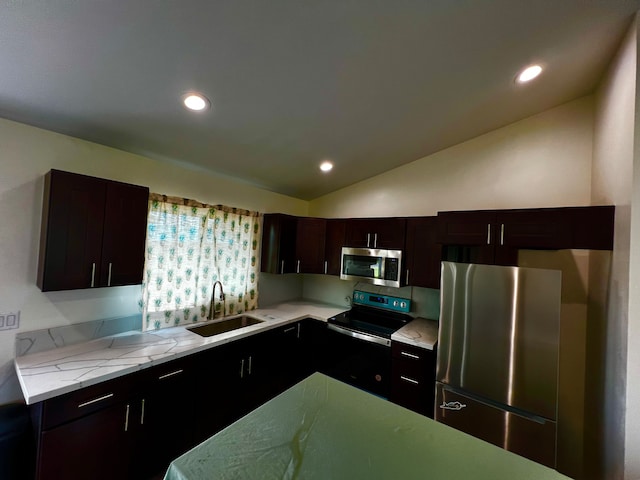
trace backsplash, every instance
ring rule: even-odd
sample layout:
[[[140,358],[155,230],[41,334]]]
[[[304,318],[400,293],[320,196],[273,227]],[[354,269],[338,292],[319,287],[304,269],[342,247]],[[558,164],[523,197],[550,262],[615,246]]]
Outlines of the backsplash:
[[[126,317],[98,320],[32,331],[16,333],[15,350],[16,357],[62,347],[128,331],[141,330],[141,314]]]

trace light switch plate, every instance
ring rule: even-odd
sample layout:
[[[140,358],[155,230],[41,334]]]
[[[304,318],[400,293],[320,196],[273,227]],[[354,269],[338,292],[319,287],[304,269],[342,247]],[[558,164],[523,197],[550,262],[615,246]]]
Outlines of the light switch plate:
[[[0,330],[6,330],[15,329],[19,328],[20,318],[20,311],[16,312],[0,313]]]

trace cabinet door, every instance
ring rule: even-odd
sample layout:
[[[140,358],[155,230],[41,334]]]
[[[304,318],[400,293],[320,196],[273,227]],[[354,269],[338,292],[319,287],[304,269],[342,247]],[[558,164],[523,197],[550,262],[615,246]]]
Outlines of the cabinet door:
[[[326,224],[325,247],[325,268],[324,273],[330,275],[340,275],[341,261],[341,251],[343,246],[345,246],[345,237],[346,221],[343,219],[329,219]]]
[[[142,283],[144,263],[144,251],[145,247],[149,192],[148,188],[114,182],[107,183],[102,254],[99,286],[111,286],[132,285]]]
[[[442,260],[469,263],[494,264],[495,260],[495,223],[496,215],[494,211],[456,211],[452,212],[439,212],[437,218],[437,242],[442,244]]]
[[[407,233],[405,253],[405,276],[404,280],[406,285],[416,286],[436,289],[440,288],[440,266],[442,251],[441,245],[436,243],[437,217],[416,217],[407,219]]]
[[[495,237],[494,224],[496,219],[496,215],[495,211],[455,211],[451,212],[439,212],[437,218],[438,223],[437,238],[438,242],[444,245],[461,245],[476,246],[491,245],[495,244]]]
[[[297,218],[292,216],[281,214],[265,214],[263,218],[263,229],[261,263],[261,271],[267,273],[275,274],[294,273],[296,265],[295,251],[296,247],[296,240]]]
[[[498,211],[496,218],[497,230],[496,241],[497,245],[518,248],[545,249],[555,249],[570,248],[571,242],[571,223],[570,218],[563,214],[563,209],[531,209]]]
[[[52,479],[64,479],[68,480],[132,478],[130,467],[130,456],[135,453],[135,445],[131,442],[128,434],[129,427],[128,418],[131,414],[130,404],[118,404],[49,430],[45,431],[41,434],[37,473],[37,478],[41,480]]]
[[[37,283],[42,291],[50,291],[88,288],[98,285],[100,274],[100,264],[103,234],[104,208],[107,181],[76,174],[52,170],[45,177],[41,239]]]
[[[175,361],[154,368],[146,373],[145,391],[139,400],[141,414],[133,420],[139,423],[143,433],[143,439],[138,450],[145,460],[140,465],[140,476],[146,476],[165,471],[169,463],[194,445],[193,427],[196,423],[194,416],[194,399],[193,392],[194,388],[191,363],[187,361]]]
[[[366,218],[364,219],[349,219],[347,223],[345,236],[346,246],[385,249],[403,249],[405,241],[405,233],[406,223],[403,218]]]
[[[325,243],[326,220],[318,218],[297,218],[296,243],[296,273],[324,273]]]
[[[198,443],[206,439],[239,418],[245,413],[242,383],[246,370],[243,351],[236,345],[243,341],[235,341],[229,344],[217,347],[194,357],[195,375],[194,401],[195,405],[194,442]]]

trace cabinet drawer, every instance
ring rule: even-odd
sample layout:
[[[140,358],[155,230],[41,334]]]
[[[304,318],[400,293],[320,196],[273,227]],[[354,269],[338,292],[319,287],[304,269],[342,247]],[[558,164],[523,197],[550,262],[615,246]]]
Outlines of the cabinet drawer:
[[[403,359],[412,362],[423,362],[433,358],[433,351],[399,342],[392,342],[392,357],[394,358]]]
[[[42,408],[42,429],[45,430],[97,411],[109,407],[130,397],[133,393],[140,378],[138,373],[121,376],[117,379],[104,382],[64,395],[50,399],[33,406]]]

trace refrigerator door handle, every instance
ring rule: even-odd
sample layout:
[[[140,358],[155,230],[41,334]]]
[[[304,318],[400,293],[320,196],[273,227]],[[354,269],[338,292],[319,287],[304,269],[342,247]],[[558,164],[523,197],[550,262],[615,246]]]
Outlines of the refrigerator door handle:
[[[451,410],[458,411],[462,409],[467,407],[467,405],[457,401],[450,402],[446,402],[442,401],[444,402],[439,406],[439,408],[447,410]]]

